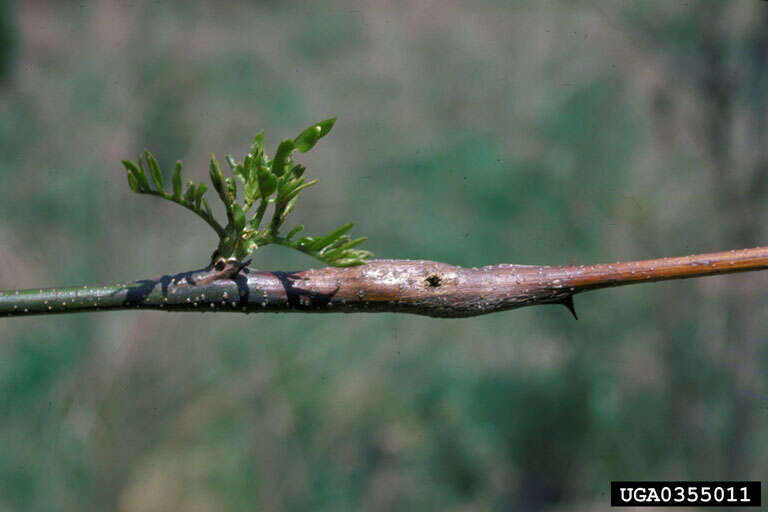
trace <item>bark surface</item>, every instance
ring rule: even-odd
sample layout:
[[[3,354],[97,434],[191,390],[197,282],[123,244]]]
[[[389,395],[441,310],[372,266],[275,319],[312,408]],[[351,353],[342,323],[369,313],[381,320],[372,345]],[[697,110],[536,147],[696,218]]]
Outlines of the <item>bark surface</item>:
[[[475,268],[465,268],[437,262],[417,260],[375,260],[358,267],[313,269],[301,271],[264,271],[246,268],[202,269],[117,285],[7,291],[0,293],[0,315],[12,316],[122,309],[153,309],[173,311],[290,312],[396,312],[448,318],[470,317],[539,304],[563,304],[573,312],[573,295],[586,291],[615,286],[768,269],[768,246],[708,254],[609,264],[574,266],[541,266],[504,264]]]

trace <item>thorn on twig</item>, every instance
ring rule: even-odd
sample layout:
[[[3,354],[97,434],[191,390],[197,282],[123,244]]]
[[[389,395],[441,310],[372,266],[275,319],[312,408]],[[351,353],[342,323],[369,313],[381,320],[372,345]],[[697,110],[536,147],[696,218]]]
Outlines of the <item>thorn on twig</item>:
[[[570,295],[564,299],[561,303],[562,304],[570,311],[576,320],[578,320],[578,317],[576,312],[572,295]]]
[[[237,275],[251,263],[252,259],[248,259],[243,262],[240,263],[235,274],[236,275]]]

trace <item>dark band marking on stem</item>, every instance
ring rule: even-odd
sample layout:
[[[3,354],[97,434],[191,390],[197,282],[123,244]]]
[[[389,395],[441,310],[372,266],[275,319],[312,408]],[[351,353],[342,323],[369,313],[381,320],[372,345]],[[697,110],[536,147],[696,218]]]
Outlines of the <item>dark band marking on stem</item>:
[[[766,269],[768,265],[768,246],[717,253],[621,263],[567,267],[516,265],[505,264],[478,268],[465,268],[432,261],[397,260],[375,260],[357,267],[335,267],[294,272],[251,271],[236,261],[221,271],[212,267],[124,284],[0,292],[0,315],[9,316],[138,308],[179,311],[306,312],[397,312],[449,318],[470,317],[539,304],[562,304],[576,316],[572,296],[577,293],[607,287]],[[440,276],[439,286],[430,286],[433,276]]]

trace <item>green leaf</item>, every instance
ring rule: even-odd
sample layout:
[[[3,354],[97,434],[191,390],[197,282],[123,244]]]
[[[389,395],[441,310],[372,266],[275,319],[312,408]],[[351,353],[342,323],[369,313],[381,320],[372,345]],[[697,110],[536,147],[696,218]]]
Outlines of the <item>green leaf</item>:
[[[293,179],[290,174],[287,174],[278,179],[277,194],[278,199],[283,199],[296,187],[302,184],[305,180],[301,179],[297,180]]]
[[[254,164],[254,160],[253,155],[249,153],[246,157],[242,165],[242,177],[245,183],[248,183],[252,181],[254,177],[253,170]]]
[[[202,198],[202,204],[207,215],[211,218],[213,218],[213,214],[212,213],[209,205],[206,199],[204,198]]]
[[[157,191],[162,192],[164,187],[163,178],[157,161],[151,153],[145,150],[145,155],[152,179]]]
[[[235,241],[231,235],[220,237],[218,249],[219,253],[222,257],[227,258],[231,256],[234,250],[235,246]]]
[[[129,184],[130,188],[135,192],[140,194],[141,190],[138,181],[135,175],[129,171],[127,173],[127,177]]]
[[[293,190],[286,195],[286,199],[290,200],[295,198],[301,191],[314,185],[318,183],[317,178],[308,182],[301,184],[293,189]]]
[[[195,205],[199,210],[203,196],[207,190],[207,186],[206,185],[201,183],[196,189],[194,196],[195,204]]]
[[[314,243],[315,239],[314,237],[307,236],[300,239],[296,242],[296,246],[302,249],[307,249]]]
[[[275,192],[277,185],[277,178],[267,169],[260,166],[257,170],[258,184],[262,198],[266,199]]]
[[[225,181],[230,200],[234,201],[237,196],[237,185],[235,180],[230,177],[226,177]]]
[[[174,200],[178,201],[180,199],[182,186],[181,173],[182,164],[181,161],[177,161],[175,165],[173,177],[172,176],[173,196]]]
[[[292,197],[294,198],[289,199],[284,209],[280,215],[279,222],[282,223],[292,211],[297,201],[297,197]]]
[[[280,143],[274,157],[271,170],[274,175],[279,177],[284,174],[286,165],[290,163],[290,154],[294,149],[294,142],[287,138]]]
[[[138,167],[132,162],[128,160],[121,160],[122,163],[127,171],[132,174],[137,175],[138,175],[140,171]]]
[[[224,176],[220,166],[217,161],[214,154],[211,154],[209,173],[211,181],[215,189],[226,206],[228,206],[230,202],[227,191]]]
[[[246,219],[245,214],[239,204],[235,203],[233,206],[233,224],[235,231],[235,236],[239,237],[241,233],[245,226]]]
[[[141,193],[143,192],[143,188],[141,185],[141,180],[139,179],[140,171],[138,167],[132,162],[127,160],[122,160],[122,164],[123,164],[127,172],[128,177],[129,185],[134,192]]]
[[[259,197],[259,184],[257,178],[247,182],[245,186],[244,195],[246,207],[254,203],[257,197]]]
[[[332,128],[337,118],[331,118],[315,124],[306,129],[295,138],[295,149],[301,152],[306,152],[313,148],[319,139],[326,135]]]
[[[327,235],[316,240],[311,244],[310,249],[316,251],[318,251],[334,241],[351,229],[353,227],[353,223],[348,223],[335,230]]]
[[[253,142],[251,146],[251,152],[255,157],[258,153],[262,153],[264,149],[264,138],[263,131],[259,131],[254,138]]]
[[[344,240],[341,245],[338,246],[327,251],[327,253],[323,255],[332,260],[338,259],[338,258],[343,256],[346,253],[352,248],[358,245],[367,240],[367,237],[362,237],[352,240],[350,239]]]
[[[226,155],[225,158],[232,171],[234,175],[241,179],[245,183],[247,180],[247,175],[244,164],[238,162],[233,158],[229,155]],[[246,161],[249,159],[246,157]]]
[[[188,181],[186,187],[183,198],[184,203],[192,205],[195,199],[196,193],[195,189],[195,185],[193,181]]]
[[[304,229],[304,225],[299,225],[295,227],[286,235],[285,240],[290,240],[293,236]]]
[[[364,260],[366,260],[373,256],[373,255],[370,251],[355,251],[354,255],[349,257],[343,258],[337,260],[332,262],[333,265],[340,267],[345,267],[361,265],[367,262]]]
[[[126,169],[133,174],[136,178],[140,187],[140,192],[145,192],[143,191],[149,190],[149,184],[147,180],[146,174],[144,172],[143,167],[139,167],[131,161],[125,160],[121,160]],[[139,163],[141,163],[141,157],[139,157]]]

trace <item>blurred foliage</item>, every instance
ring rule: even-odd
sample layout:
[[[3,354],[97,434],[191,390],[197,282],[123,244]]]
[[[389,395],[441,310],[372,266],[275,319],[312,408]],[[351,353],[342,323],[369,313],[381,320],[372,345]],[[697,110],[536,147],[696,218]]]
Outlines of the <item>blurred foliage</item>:
[[[298,133],[308,119],[340,118],[331,137],[304,162],[325,183],[296,206],[295,218],[327,232],[352,217],[379,257],[432,259],[472,266],[496,263],[576,264],[684,254],[766,244],[766,222],[766,7],[759,2],[459,2],[386,4],[333,1],[322,2],[20,2],[3,4],[0,28],[0,219],[0,289],[121,281],[203,266],[216,240],[174,206],[129,194],[118,161],[151,147],[164,170],[181,156],[196,183],[205,175],[208,152],[243,154],[241,133]],[[564,308],[536,308],[459,321],[382,314],[239,316],[123,312],[8,320],[0,323],[0,509],[5,510],[344,510],[440,509],[457,510],[589,510],[605,507],[610,479],[757,479],[768,472],[768,435],[766,275],[757,273],[601,291],[575,298],[582,320],[574,322]],[[259,267],[287,270],[315,265],[307,256],[268,246],[259,252]]]
[[[8,77],[13,64],[12,61],[15,35],[14,34],[12,7],[10,0],[3,0],[0,4],[0,86]]]

